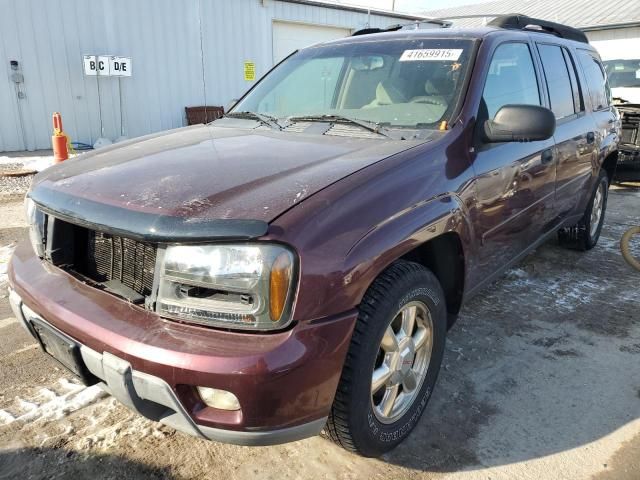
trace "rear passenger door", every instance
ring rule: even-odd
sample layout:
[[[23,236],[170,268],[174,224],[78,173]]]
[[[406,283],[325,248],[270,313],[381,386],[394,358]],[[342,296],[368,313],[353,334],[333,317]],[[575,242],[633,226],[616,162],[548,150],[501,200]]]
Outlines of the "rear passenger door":
[[[600,164],[611,151],[617,149],[618,135],[618,126],[619,118],[618,113],[612,103],[612,97],[605,70],[597,53],[591,50],[576,48],[578,63],[582,68],[583,75],[585,80],[584,85],[585,97],[588,97],[592,113],[591,116],[595,125],[595,143],[594,147],[595,153],[592,160],[594,174],[598,171]],[[580,210],[584,209],[589,198],[589,194],[582,199]],[[590,188],[588,194],[592,193]]]
[[[556,117],[556,130],[554,136],[556,147],[556,167],[555,220],[552,224],[556,224],[561,220],[577,212],[583,196],[590,182],[596,142],[595,125],[593,118],[586,114],[581,85],[578,79],[576,63],[568,49],[558,44],[537,42],[536,46],[543,69],[547,90],[549,104]]]

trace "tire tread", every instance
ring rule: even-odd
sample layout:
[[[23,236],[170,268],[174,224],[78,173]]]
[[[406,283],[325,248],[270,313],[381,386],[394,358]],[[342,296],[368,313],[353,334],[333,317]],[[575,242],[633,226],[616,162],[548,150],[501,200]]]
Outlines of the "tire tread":
[[[325,430],[330,440],[345,449],[354,453],[359,453],[350,431],[347,407],[349,395],[349,386],[353,384],[355,374],[353,364],[362,347],[362,339],[369,327],[376,311],[382,303],[390,301],[387,294],[393,285],[404,277],[416,273],[426,273],[433,275],[429,270],[417,263],[401,260],[394,263],[378,277],[368,289],[359,306],[359,315],[355,326],[339,384],[331,411],[329,415]]]

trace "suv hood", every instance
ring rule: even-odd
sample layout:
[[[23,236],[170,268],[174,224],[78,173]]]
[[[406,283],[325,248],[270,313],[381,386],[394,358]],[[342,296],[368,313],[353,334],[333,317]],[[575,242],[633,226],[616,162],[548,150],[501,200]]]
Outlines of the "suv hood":
[[[167,240],[173,236],[195,239],[215,236],[259,236],[266,233],[266,224],[294,205],[323,188],[367,166],[425,141],[410,141],[289,133],[272,130],[220,127],[213,125],[188,127],[129,141],[92,152],[46,170],[36,176],[30,196],[46,211],[78,223],[132,233],[137,237]],[[253,225],[252,234],[224,230],[225,225]]]

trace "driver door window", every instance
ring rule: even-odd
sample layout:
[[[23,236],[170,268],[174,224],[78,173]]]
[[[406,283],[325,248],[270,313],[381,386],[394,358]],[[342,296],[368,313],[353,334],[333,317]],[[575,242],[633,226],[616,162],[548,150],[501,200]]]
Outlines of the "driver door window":
[[[520,104],[541,105],[539,90],[531,53],[527,44],[523,43],[508,43],[499,46],[495,51],[491,62],[483,93],[480,118],[493,119],[502,106],[510,104]]]

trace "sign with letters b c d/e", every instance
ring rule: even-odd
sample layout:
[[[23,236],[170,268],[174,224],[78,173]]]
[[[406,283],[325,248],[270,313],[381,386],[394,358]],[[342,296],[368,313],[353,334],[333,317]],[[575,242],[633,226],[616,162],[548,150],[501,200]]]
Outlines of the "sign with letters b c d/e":
[[[85,55],[83,58],[84,75],[93,76],[132,76],[132,71],[131,58],[129,57],[108,56],[104,55],[99,56],[91,55]]]
[[[131,57],[125,57],[112,56],[110,59],[110,76],[131,76],[132,74],[131,67],[132,69],[131,61]]]

